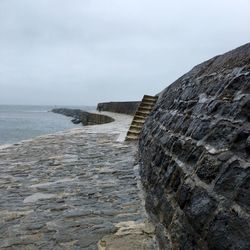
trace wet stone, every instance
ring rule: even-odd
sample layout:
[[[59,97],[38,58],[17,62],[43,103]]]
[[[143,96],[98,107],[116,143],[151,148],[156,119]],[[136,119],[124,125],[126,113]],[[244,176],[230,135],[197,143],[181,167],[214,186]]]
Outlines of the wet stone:
[[[218,250],[225,249],[234,250],[243,249],[250,249],[250,234],[249,230],[250,216],[249,178],[250,142],[250,64],[250,43],[249,43],[223,55],[217,56],[196,66],[189,72],[164,89],[159,95],[156,108],[147,122],[151,126],[145,126],[141,133],[139,143],[139,152],[141,168],[141,178],[147,195],[146,206],[148,212],[156,225],[156,235],[159,241],[160,249],[181,249],[185,250],[204,249]],[[160,152],[161,147],[166,154],[161,159]]]
[[[162,201],[160,205],[159,206],[159,211],[158,211],[161,221],[161,222],[164,226],[168,227],[171,222],[173,216],[174,210],[169,200],[168,201],[166,197],[162,198]]]
[[[237,189],[242,182],[247,173],[246,173],[245,169],[240,167],[240,165],[239,161],[234,161],[227,167],[225,171],[216,182],[215,185],[215,191],[223,195],[228,198],[233,198]]]
[[[156,227],[156,233],[158,242],[160,249],[171,250],[171,243],[167,236],[165,232],[165,229],[163,225],[159,224]]]
[[[250,137],[249,135],[246,141],[246,152],[249,157],[250,155]]]
[[[146,217],[137,185],[138,169],[134,168],[136,149],[135,143],[120,142],[116,140],[122,131],[127,129],[133,117],[117,116],[116,122],[108,124],[82,128],[56,134],[43,136],[6,148],[0,149],[0,239],[0,249],[61,249],[79,249],[96,250],[98,241],[106,234],[111,234],[116,231],[115,224],[121,221],[143,221]]]
[[[234,211],[222,211],[216,216],[210,224],[208,234],[208,238],[207,242],[208,242],[209,249],[213,249],[217,250],[222,249],[250,249],[249,234],[250,236],[250,228],[249,224],[246,219],[240,216]]]
[[[174,192],[176,192],[178,189],[180,185],[183,178],[183,173],[181,169],[179,168],[177,168],[172,177],[171,183],[171,187]]]
[[[208,120],[201,120],[199,123],[198,121],[194,130],[191,135],[193,139],[197,140],[201,140],[204,136],[208,134],[210,125],[210,121]]]
[[[237,129],[236,127],[231,125],[232,124],[221,122],[223,123],[216,124],[213,129],[213,130],[210,131],[209,135],[206,139],[206,142],[211,145],[218,149],[228,148],[234,140],[236,131]]]
[[[171,178],[172,178],[173,174],[177,167],[176,163],[173,161],[165,163],[166,165],[164,166],[164,170],[165,170],[163,174],[164,174],[164,178],[163,176],[164,180],[165,188],[167,188],[169,186]]]
[[[201,146],[197,147],[196,147],[192,150],[190,152],[186,157],[186,160],[189,165],[192,164],[196,164],[197,160],[198,161],[202,154],[204,150],[205,149]]]
[[[210,214],[214,211],[216,207],[216,200],[210,197],[209,196],[205,190],[198,188],[197,188],[193,191],[189,201],[185,204],[184,211],[188,218],[189,218],[190,222],[198,232],[200,232],[207,221]]]
[[[169,248],[172,249],[191,250],[200,250],[200,249],[196,242],[196,238],[192,231],[192,229],[190,225],[188,223],[184,224],[179,223],[177,220],[176,220],[171,223],[169,230],[171,234],[172,246],[174,248]],[[185,219],[183,216],[179,215],[181,217],[181,221],[185,221]]]
[[[241,119],[245,120],[249,122],[250,120],[250,111],[249,113],[250,107],[250,100],[249,100],[241,107],[240,111],[236,117],[239,119]]]
[[[233,153],[229,151],[225,151],[227,152],[224,152],[219,155],[218,156],[218,160],[221,160],[219,161],[225,162],[230,159],[233,155]]]
[[[238,193],[235,200],[239,204],[249,212],[250,212],[250,177],[247,177],[240,186],[238,192]]]
[[[197,165],[197,169],[196,173],[198,177],[202,180],[207,183],[209,183],[215,179],[222,165],[221,162],[210,156],[205,156]]]
[[[183,183],[180,188],[177,195],[177,201],[181,209],[183,209],[185,205],[189,200],[192,193],[191,192],[192,188],[188,185],[189,184]]]

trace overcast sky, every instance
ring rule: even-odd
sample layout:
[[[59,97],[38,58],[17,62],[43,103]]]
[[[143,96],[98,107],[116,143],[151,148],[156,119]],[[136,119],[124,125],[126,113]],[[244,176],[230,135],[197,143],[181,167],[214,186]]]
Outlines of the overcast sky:
[[[244,44],[250,41],[250,0],[244,0],[74,0],[0,0],[0,104],[57,104],[94,105],[99,102],[105,101],[138,100],[145,94],[155,94],[159,92],[197,64],[212,57]]]

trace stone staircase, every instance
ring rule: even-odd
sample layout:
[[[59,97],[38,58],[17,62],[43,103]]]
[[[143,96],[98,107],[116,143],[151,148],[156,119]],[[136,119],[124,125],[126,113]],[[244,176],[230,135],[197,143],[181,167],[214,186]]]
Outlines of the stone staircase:
[[[155,105],[158,98],[158,97],[146,95],[144,95],[142,100],[135,114],[130,127],[127,133],[126,140],[126,141],[131,140],[136,140],[138,139],[143,125],[146,119],[152,110]]]

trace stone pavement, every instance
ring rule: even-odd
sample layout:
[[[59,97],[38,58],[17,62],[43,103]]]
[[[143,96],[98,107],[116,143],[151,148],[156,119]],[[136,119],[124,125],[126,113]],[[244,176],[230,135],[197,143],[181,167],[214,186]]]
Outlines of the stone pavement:
[[[101,249],[108,249],[104,236],[115,234],[115,238],[119,237],[123,228],[128,229],[130,224],[135,228],[146,220],[146,216],[143,207],[138,186],[138,169],[134,166],[136,150],[136,144],[121,142],[133,117],[122,115],[115,115],[116,122],[103,125],[89,126],[55,134],[43,136],[6,147],[0,148],[0,249],[97,249],[97,244],[100,240]],[[152,230],[140,230],[139,239],[145,243],[145,239],[152,240]],[[139,248],[130,245],[130,249],[153,249],[148,244],[140,245]],[[129,235],[127,230],[123,235]]]

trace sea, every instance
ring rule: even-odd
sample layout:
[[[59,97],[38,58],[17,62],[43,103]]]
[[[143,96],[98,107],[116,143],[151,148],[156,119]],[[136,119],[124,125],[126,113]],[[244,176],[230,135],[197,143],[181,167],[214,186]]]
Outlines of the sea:
[[[8,105],[0,105],[0,145],[5,144],[13,144],[19,142],[23,140],[30,139],[42,135],[63,131],[73,128],[81,127],[81,124],[77,125],[73,124],[71,121],[72,118],[51,112],[50,111],[54,108],[78,108],[87,111],[91,111],[95,110],[95,107],[83,106],[42,106]]]

